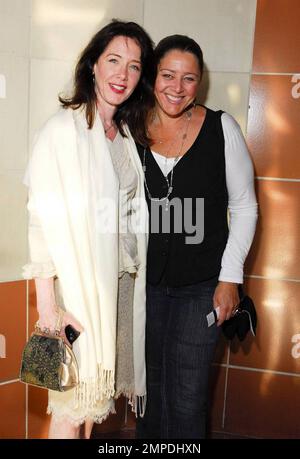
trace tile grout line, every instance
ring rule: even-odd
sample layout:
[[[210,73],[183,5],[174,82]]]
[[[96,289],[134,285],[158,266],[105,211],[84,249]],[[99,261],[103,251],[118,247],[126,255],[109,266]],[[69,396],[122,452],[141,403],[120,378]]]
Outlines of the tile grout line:
[[[2,279],[0,280],[0,284],[3,283],[18,282],[24,281],[24,278],[18,277],[14,278],[6,279]]]
[[[222,416],[222,428],[223,430],[225,426],[226,410],[227,394],[228,380],[229,366],[230,356],[230,345],[229,343],[227,354],[227,360],[225,376],[224,393],[223,411]]]
[[[31,46],[32,32],[32,7],[33,9],[32,1],[30,1],[29,20],[28,46],[29,50],[28,56],[29,62],[28,73],[28,96],[27,115],[28,119],[27,130],[27,162],[29,161],[30,155],[30,144],[31,110],[31,89],[32,67],[32,50]],[[28,341],[29,319],[29,280],[26,280],[26,342]],[[25,402],[25,439],[28,439],[28,411],[29,391],[28,386],[26,383]],[[27,259],[29,250],[28,233],[27,234],[27,251],[26,255]],[[27,218],[28,220],[28,213]]]
[[[300,373],[287,372],[275,370],[257,368],[253,367],[248,367],[236,365],[232,365],[225,363],[213,363],[213,366],[219,366],[225,368],[232,369],[236,369],[245,371],[249,371],[261,373],[266,373],[290,377],[290,376],[295,377],[299,377],[300,379]]]
[[[289,182],[296,182],[296,183],[300,182],[300,179],[296,178],[286,178],[274,177],[260,176],[256,176],[255,179],[258,180],[272,181]]]
[[[19,379],[12,379],[14,380],[9,380],[0,382],[0,386],[3,386],[7,384],[12,384],[17,382],[21,382],[20,381]]]
[[[254,21],[252,35],[251,39],[252,49],[251,63],[249,67],[249,73],[248,71],[249,76],[248,87],[247,107],[246,116],[246,130],[245,135],[246,133],[246,138],[247,140],[248,128],[249,115],[250,105],[251,85],[252,76],[253,70],[254,50],[255,35],[256,27],[257,6],[257,2],[256,0],[255,8]]]
[[[234,436],[236,437],[236,436],[240,438],[243,437],[241,438],[252,439],[256,439],[261,437],[248,436],[250,435],[243,434],[239,434],[231,432],[215,430],[211,431],[219,434],[229,435],[233,437],[233,439],[235,439]]]
[[[29,317],[29,280],[26,280],[26,343],[28,340],[28,335]],[[25,438],[28,439],[28,385],[26,385],[25,402]]]
[[[300,75],[300,74],[299,70],[298,72],[254,72],[251,74],[256,75],[279,76],[287,76]]]
[[[271,277],[256,275],[248,274],[250,275],[245,275],[245,278],[250,278],[263,280],[278,281],[283,281],[299,283],[300,281],[300,279],[286,278],[281,278]]]

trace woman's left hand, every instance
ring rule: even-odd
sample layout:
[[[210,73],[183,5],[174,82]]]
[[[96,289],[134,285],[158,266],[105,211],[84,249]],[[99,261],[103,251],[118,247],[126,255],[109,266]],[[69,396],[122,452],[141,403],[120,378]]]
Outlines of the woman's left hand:
[[[219,281],[214,293],[213,302],[213,307],[216,309],[218,306],[220,308],[219,317],[217,324],[219,326],[226,320],[228,320],[233,314],[236,308],[240,301],[238,291],[238,284],[235,283]]]

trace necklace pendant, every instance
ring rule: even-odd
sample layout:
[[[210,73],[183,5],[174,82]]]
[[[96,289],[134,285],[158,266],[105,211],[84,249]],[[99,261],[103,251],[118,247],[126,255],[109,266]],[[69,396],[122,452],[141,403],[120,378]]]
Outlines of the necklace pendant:
[[[169,209],[169,200],[170,199],[166,198],[165,209],[165,211],[168,211]]]

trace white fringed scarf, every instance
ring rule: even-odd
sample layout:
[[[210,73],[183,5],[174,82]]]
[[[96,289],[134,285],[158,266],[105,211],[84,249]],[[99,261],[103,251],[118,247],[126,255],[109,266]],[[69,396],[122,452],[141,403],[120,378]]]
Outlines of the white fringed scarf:
[[[28,179],[36,210],[44,232],[44,236],[60,282],[65,308],[77,318],[84,328],[74,347],[80,370],[80,382],[76,390],[76,404],[83,407],[91,407],[99,400],[112,398],[115,393],[115,364],[118,276],[119,263],[118,256],[119,183],[113,167],[102,124],[97,114],[92,130],[88,130],[84,110],[61,110],[51,118],[40,131],[36,139],[28,170]],[[139,266],[135,282],[133,306],[134,379],[135,384],[134,393],[128,394],[135,411],[142,416],[145,409],[145,361],[144,357],[145,339],[145,276],[148,223],[148,215],[144,197],[143,172],[133,139],[126,128],[125,148],[129,154],[138,176],[138,186],[132,214],[137,237]],[[99,215],[99,209],[94,209],[97,198],[91,172],[97,162],[97,170],[101,171],[97,185],[103,205]],[[99,216],[101,224],[99,229]]]

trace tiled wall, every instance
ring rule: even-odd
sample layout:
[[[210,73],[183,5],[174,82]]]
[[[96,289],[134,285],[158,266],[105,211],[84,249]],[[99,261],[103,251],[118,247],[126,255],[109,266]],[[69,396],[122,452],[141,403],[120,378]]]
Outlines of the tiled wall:
[[[21,182],[34,132],[57,107],[56,94],[70,88],[72,71],[77,54],[95,31],[113,17],[134,20],[145,26],[156,42],[168,34],[183,33],[195,38],[203,48],[206,66],[199,99],[211,108],[222,108],[237,118],[247,136],[256,171],[260,216],[256,238],[247,263],[246,287],[257,306],[259,321],[256,341],[248,337],[244,343],[234,342],[229,346],[223,339],[218,349],[212,376],[212,391],[213,407],[210,421],[211,429],[225,435],[259,437],[300,437],[299,409],[300,321],[299,305],[300,283],[299,263],[300,205],[299,117],[300,113],[300,36],[296,25],[300,14],[300,1],[293,0],[112,0],[0,0],[0,343],[0,438],[46,438],[49,419],[45,414],[47,392],[32,387],[28,390],[17,380],[21,350],[36,318],[34,286],[21,280],[20,268],[27,258],[25,201],[26,191]],[[111,431],[134,425],[132,417],[127,418],[125,403],[122,399],[118,405],[118,414],[97,428],[97,432]]]
[[[244,343],[233,342],[230,348],[224,343],[220,348],[214,372],[215,387],[212,426],[215,430],[248,436],[267,438],[300,438],[300,311],[299,307],[300,291],[300,163],[299,155],[300,143],[299,125],[300,115],[300,40],[298,23],[300,16],[300,2],[296,0],[258,0],[257,4],[255,33],[247,131],[247,138],[255,167],[257,192],[260,208],[260,216],[254,244],[248,259],[246,271],[247,275],[246,286],[256,305],[259,319],[256,339],[247,338]]]
[[[17,438],[24,438],[26,431],[26,387],[18,381],[19,365],[21,352],[26,340],[26,283],[20,279],[20,267],[27,259],[27,239],[26,232],[27,218],[25,205],[26,201],[26,191],[21,182],[28,155],[28,134],[29,120],[28,116],[29,52],[30,15],[30,0],[0,0],[0,7],[0,414],[0,438],[10,437]]]

